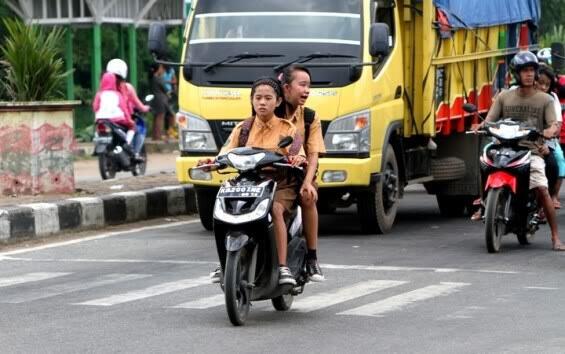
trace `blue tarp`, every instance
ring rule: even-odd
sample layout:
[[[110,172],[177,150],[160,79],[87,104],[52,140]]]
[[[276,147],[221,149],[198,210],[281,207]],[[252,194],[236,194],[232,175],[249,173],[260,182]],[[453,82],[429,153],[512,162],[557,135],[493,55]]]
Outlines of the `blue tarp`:
[[[494,25],[508,24],[529,21],[537,24],[541,14],[540,4],[540,0],[434,0],[434,5],[438,8],[444,11],[448,18],[450,25],[454,28],[469,28],[486,27]]]

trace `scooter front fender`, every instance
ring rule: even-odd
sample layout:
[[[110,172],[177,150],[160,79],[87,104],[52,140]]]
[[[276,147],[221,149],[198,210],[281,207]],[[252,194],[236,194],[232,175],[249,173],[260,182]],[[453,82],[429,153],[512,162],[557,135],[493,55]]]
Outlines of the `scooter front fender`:
[[[485,187],[485,191],[490,189],[499,188],[505,186],[510,188],[514,194],[516,194],[517,188],[517,178],[514,176],[504,171],[498,171],[489,175],[487,179]]]
[[[226,238],[226,250],[229,251],[235,251],[239,250],[245,246],[249,241],[249,236],[246,235],[241,233],[236,233],[232,234],[229,234]]]

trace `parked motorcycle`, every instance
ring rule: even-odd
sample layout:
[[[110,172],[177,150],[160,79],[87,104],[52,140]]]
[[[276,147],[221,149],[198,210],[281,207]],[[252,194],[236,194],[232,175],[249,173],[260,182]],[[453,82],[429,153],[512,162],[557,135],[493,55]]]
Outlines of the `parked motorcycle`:
[[[95,126],[95,133],[93,141],[95,145],[93,156],[98,156],[99,170],[101,176],[103,180],[114,178],[117,172],[124,171],[131,172],[133,176],[145,175],[147,163],[147,155],[144,142],[147,130],[144,118],[142,113],[135,111],[132,117],[136,124],[136,133],[134,137],[134,146],[141,146],[139,154],[139,158],[136,159],[133,149],[126,142],[126,129],[119,125],[114,124],[111,120],[97,120]],[[146,104],[153,99],[153,95],[148,95],[145,99]]]
[[[523,245],[529,244],[541,222],[538,212],[539,208],[535,191],[529,189],[531,151],[526,147],[518,145],[525,140],[537,140],[541,134],[534,128],[528,127],[511,119],[505,119],[492,123],[486,123],[484,129],[477,132],[493,138],[495,138],[485,146],[480,159],[482,183],[484,187],[485,210],[484,214],[486,247],[489,253],[500,252],[502,236],[511,233],[516,234],[519,243]],[[469,112],[477,109],[470,105],[464,109]]]
[[[201,173],[201,170],[222,170],[229,168],[237,169],[238,174],[235,178],[225,181],[219,189],[214,206],[214,230],[220,261],[224,276],[220,284],[224,290],[227,313],[232,325],[244,325],[252,301],[270,300],[277,311],[289,311],[293,301],[293,297],[303,292],[305,284],[308,280],[305,265],[307,247],[302,235],[301,211],[298,206],[290,218],[288,230],[288,265],[296,281],[296,287],[290,284],[278,285],[279,268],[275,236],[270,212],[277,183],[262,172],[268,169],[275,169],[282,173],[291,173],[303,179],[303,170],[287,163],[284,155],[260,149],[243,147],[235,149],[223,156],[218,157],[215,163],[205,165],[190,169],[189,174]],[[292,144],[292,138],[288,137],[280,141],[279,148]]]

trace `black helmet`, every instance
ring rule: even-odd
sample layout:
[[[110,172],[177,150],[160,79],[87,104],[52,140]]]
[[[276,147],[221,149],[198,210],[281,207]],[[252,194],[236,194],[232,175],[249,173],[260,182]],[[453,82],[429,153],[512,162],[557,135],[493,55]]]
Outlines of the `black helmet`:
[[[538,59],[536,55],[529,51],[521,51],[516,54],[511,61],[510,68],[515,79],[520,86],[521,84],[519,73],[526,67],[533,67],[537,71],[539,67],[539,63]]]

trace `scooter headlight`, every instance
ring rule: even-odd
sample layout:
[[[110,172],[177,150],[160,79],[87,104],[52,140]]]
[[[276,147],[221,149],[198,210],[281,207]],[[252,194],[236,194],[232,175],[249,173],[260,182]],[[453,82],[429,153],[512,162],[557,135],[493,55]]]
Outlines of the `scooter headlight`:
[[[251,155],[240,155],[233,153],[228,153],[227,158],[231,165],[235,168],[240,171],[245,171],[249,170],[254,169],[261,160],[265,157],[265,153],[259,153]]]

